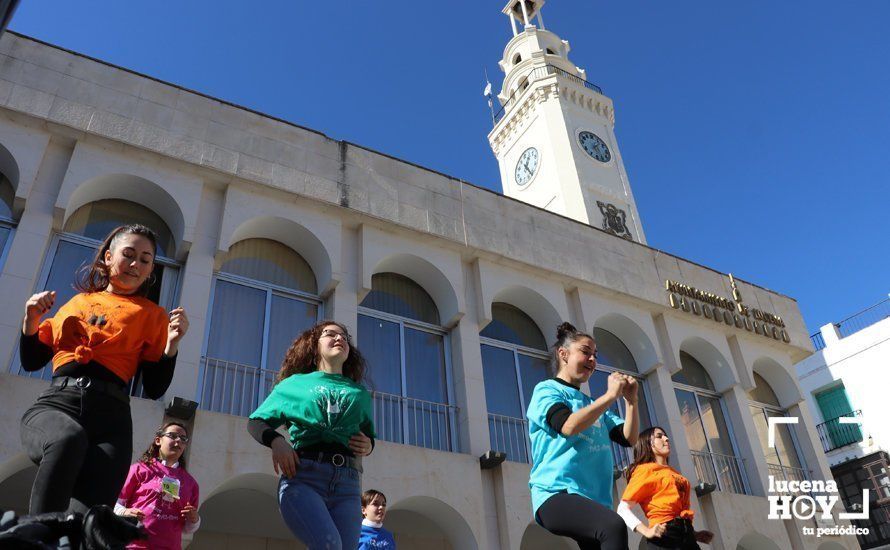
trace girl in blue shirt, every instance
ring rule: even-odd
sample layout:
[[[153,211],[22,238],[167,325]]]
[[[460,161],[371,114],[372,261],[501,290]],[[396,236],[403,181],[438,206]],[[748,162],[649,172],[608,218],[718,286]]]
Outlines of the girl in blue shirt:
[[[637,409],[637,381],[631,377],[616,372],[609,375],[606,393],[595,398],[586,395],[579,389],[593,374],[596,364],[596,345],[592,336],[577,330],[569,323],[562,323],[557,330],[557,341],[552,349],[557,373],[555,378],[543,381],[535,387],[527,412],[533,462],[529,482],[536,521],[552,533],[574,539],[582,550],[628,550],[628,533],[623,520],[612,508],[613,461],[610,440],[628,448],[636,442],[639,425]],[[619,398],[625,399],[627,422],[610,411],[609,407]]]

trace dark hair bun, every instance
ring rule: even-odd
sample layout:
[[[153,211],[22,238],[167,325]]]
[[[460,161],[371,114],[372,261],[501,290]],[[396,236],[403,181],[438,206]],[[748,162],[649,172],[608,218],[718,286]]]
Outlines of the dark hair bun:
[[[577,332],[577,330],[571,323],[567,322],[562,322],[557,328],[557,340],[561,342],[565,339],[565,337],[573,334]]]

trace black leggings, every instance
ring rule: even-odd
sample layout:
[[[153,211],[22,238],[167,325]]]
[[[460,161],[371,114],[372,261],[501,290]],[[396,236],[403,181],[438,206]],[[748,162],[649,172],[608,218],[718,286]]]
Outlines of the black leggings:
[[[582,550],[628,550],[628,531],[623,519],[614,511],[588,498],[576,494],[560,493],[547,499],[539,508],[536,515],[538,523],[553,534],[574,539]]]
[[[37,401],[23,416],[21,424],[22,443],[31,460],[39,466],[32,490],[29,510],[30,514],[71,510],[83,513],[91,506],[101,504],[114,505],[126,478],[132,454],[132,425],[129,403],[95,390],[52,386],[41,394]]]

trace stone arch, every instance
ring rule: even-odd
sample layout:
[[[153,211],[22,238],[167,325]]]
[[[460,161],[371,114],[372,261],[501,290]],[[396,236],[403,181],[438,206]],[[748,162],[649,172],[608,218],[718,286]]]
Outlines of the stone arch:
[[[386,520],[387,528],[391,530],[396,538],[399,548],[414,549],[419,550],[428,546],[421,539],[430,534],[430,527],[435,527],[440,533],[432,535],[444,540],[447,544],[440,547],[456,550],[478,550],[478,543],[467,521],[456,509],[436,498],[425,496],[413,496],[402,499],[390,506]],[[405,545],[405,539],[412,541]]]
[[[226,252],[235,243],[252,238],[265,238],[284,244],[296,252],[308,262],[315,276],[320,295],[325,296],[336,286],[332,280],[333,271],[332,266],[331,253],[327,246],[309,230],[305,227],[291,220],[273,216],[265,216],[250,219],[240,224],[229,236],[220,252]]]
[[[84,205],[103,199],[122,199],[141,204],[158,214],[167,224],[173,234],[177,259],[181,260],[185,258],[190,242],[185,240],[185,232],[186,224],[183,210],[174,197],[158,184],[142,177],[124,173],[116,173],[99,176],[83,182],[71,193],[60,220],[57,229],[61,229],[70,216]]]
[[[753,372],[759,374],[769,385],[778,398],[782,408],[787,408],[803,400],[800,388],[794,379],[783,366],[773,359],[768,357],[759,357],[752,365]]]
[[[598,318],[594,324],[594,328],[599,328],[607,330],[619,338],[632,354],[640,373],[644,373],[659,362],[658,356],[655,347],[650,339],[638,324],[624,315],[617,313],[608,313]]]
[[[716,391],[721,392],[737,382],[730,363],[724,355],[711,343],[699,336],[693,336],[684,340],[679,347],[676,358],[677,364],[680,364],[679,352],[685,352],[694,357],[705,369],[715,385]]]
[[[780,548],[773,540],[762,534],[755,532],[749,532],[740,539],[736,546],[736,550],[780,550]]]
[[[274,546],[284,548],[304,548],[294,541],[294,537],[282,519],[279,510],[277,495],[277,478],[269,474],[255,473],[247,473],[227,480],[209,492],[200,505],[202,524],[189,546],[190,550],[208,550],[216,548],[235,547],[250,545],[268,547],[270,542],[281,543]]]
[[[556,327],[563,321],[556,308],[542,295],[529,287],[517,285],[512,285],[499,290],[488,305],[489,312],[492,302],[503,302],[518,308],[531,318],[538,327],[549,345],[555,337]]]
[[[528,524],[528,525],[523,533],[520,545],[520,550],[570,550],[578,546],[570,539],[554,535],[533,521]]]
[[[16,193],[18,189],[20,178],[20,169],[12,153],[0,143],[0,197],[8,207],[12,217],[16,217],[19,208],[16,204]],[[8,182],[8,187],[5,182]]]
[[[462,317],[457,292],[451,282],[439,268],[424,258],[411,254],[393,254],[385,257],[378,262],[370,272],[365,275],[366,279],[363,284],[366,290],[370,290],[372,286],[371,278],[374,274],[389,272],[395,273],[409,278],[422,287],[432,298],[438,308],[443,327],[451,327]],[[358,298],[363,299],[364,295]]]
[[[37,468],[24,453],[19,453],[0,465],[0,510],[12,510],[19,514],[27,514],[29,505],[30,493]]]

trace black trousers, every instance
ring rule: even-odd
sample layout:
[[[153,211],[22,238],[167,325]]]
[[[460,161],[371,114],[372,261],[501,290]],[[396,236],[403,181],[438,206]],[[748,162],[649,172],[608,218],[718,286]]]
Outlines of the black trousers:
[[[574,539],[579,545],[580,550],[628,550],[628,530],[622,518],[614,511],[588,498],[578,495],[566,493],[559,493],[547,499],[539,508],[536,515],[538,523],[553,534]]]
[[[84,513],[92,506],[100,504],[114,505],[125,480],[132,456],[132,423],[129,403],[97,390],[51,386],[42,393],[34,405],[24,413],[21,423],[21,436],[23,447],[38,468],[31,495],[29,514],[35,514],[68,510]]]
[[[676,518],[666,523],[665,533],[660,537],[647,540],[650,549],[688,550],[700,550],[700,547],[695,539],[695,532],[690,520],[681,518]]]

